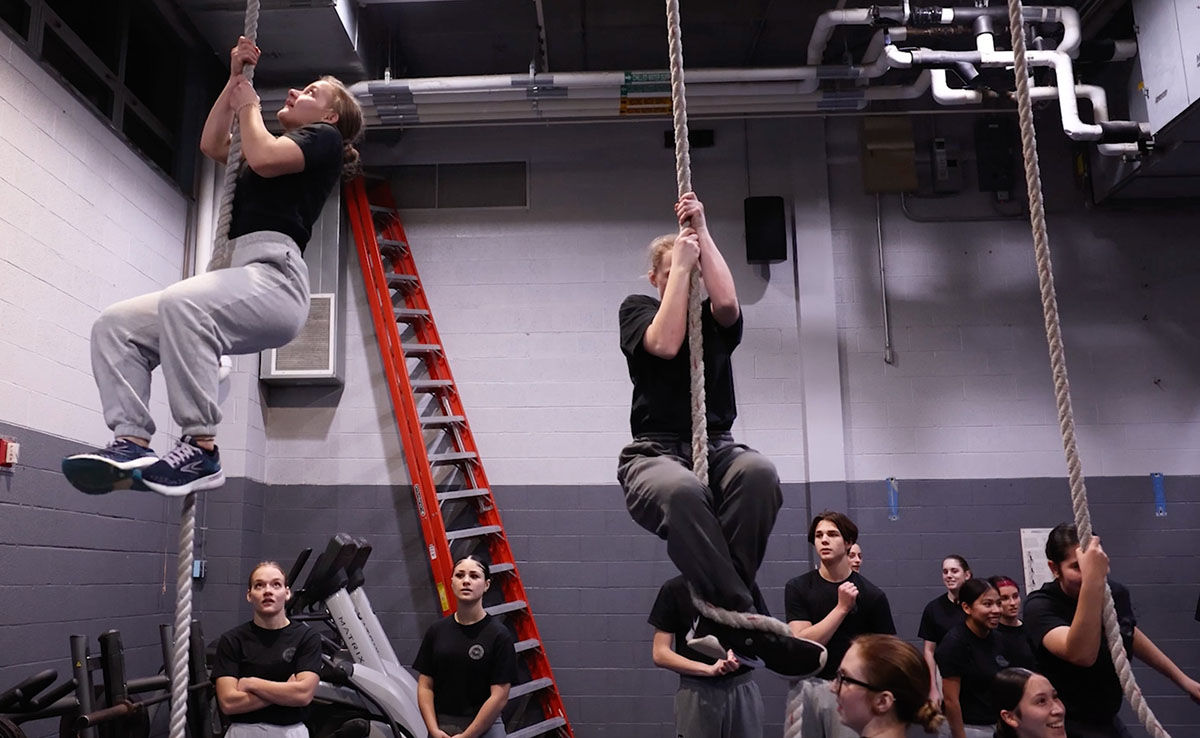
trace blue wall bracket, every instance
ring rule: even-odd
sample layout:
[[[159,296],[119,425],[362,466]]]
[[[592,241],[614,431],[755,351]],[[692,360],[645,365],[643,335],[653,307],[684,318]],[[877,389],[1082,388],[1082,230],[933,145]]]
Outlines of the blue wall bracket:
[[[1163,474],[1159,473],[1152,473],[1150,474],[1155,501],[1155,513],[1156,517],[1167,517],[1166,505],[1164,481]]]
[[[886,481],[888,492],[889,515],[888,518],[891,522],[899,520],[899,493],[897,480],[893,477],[889,477]]]

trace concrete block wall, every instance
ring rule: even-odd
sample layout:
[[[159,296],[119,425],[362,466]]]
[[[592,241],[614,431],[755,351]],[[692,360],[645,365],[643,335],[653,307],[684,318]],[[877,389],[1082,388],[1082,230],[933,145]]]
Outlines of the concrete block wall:
[[[995,216],[997,210],[1016,212],[1011,204],[994,208],[988,195],[967,193],[949,198],[908,198],[911,213],[944,222],[914,222],[903,214],[897,194],[882,195],[882,216],[889,310],[897,364],[885,365],[875,224],[876,197],[862,193],[855,131],[831,128],[829,171],[838,273],[849,479],[1059,476],[1064,470],[1028,217],[962,222],[961,218]],[[1195,214],[1184,209],[1130,212],[1089,209],[1070,179],[1072,170],[1060,133],[1047,124],[1039,135],[1051,248],[1080,448],[1090,474],[1195,473],[1200,430],[1200,388],[1192,379],[1200,351],[1196,333],[1198,259],[1185,234],[1193,227]],[[969,141],[970,128],[938,120],[938,134]]]
[[[93,321],[108,304],[172,283],[180,277],[188,203],[167,179],[149,166],[7,36],[0,33],[0,306],[6,327],[0,339],[0,420],[93,444],[105,443],[110,438],[103,422],[90,368],[89,337]],[[155,443],[165,444],[170,427],[161,381],[155,381],[153,408],[162,430]]]
[[[744,344],[734,357],[740,416],[734,433],[774,458],[785,480],[1058,476],[1063,470],[1028,224],[1023,220],[917,223],[904,216],[894,194],[880,200],[896,366],[884,365],[874,198],[861,190],[856,126],[850,121],[713,122],[717,146],[693,151],[694,186],[707,202],[710,224],[737,279],[747,323]],[[627,437],[629,380],[617,346],[616,305],[629,292],[647,292],[643,246],[654,234],[671,229],[668,206],[674,194],[672,152],[661,147],[662,123],[487,130],[487,137],[433,130],[411,130],[400,142],[377,141],[364,147],[368,160],[378,164],[518,160],[529,163],[529,208],[403,211],[406,229],[490,477],[495,484],[603,484],[613,480],[615,454]],[[1070,179],[1070,150],[1051,126],[1041,140],[1058,288],[1082,452],[1092,474],[1196,473],[1200,437],[1200,390],[1188,374],[1200,355],[1194,322],[1197,264],[1188,237],[1198,216],[1180,209],[1151,213],[1088,210]],[[380,375],[357,265],[351,258],[347,386],[335,407],[270,409],[270,482],[301,483],[312,470],[292,460],[322,458],[321,480],[406,482],[383,388],[358,384]],[[796,253],[784,264],[759,267],[744,263],[740,199],[747,194],[781,193],[793,203]],[[910,201],[910,210],[929,218],[996,214],[987,196],[969,191],[946,199]],[[835,342],[804,344],[824,309],[834,315]],[[810,270],[826,257],[834,264],[830,295]],[[938,121],[939,135],[959,135],[969,146],[970,124]],[[834,384],[813,381],[814,366],[831,366]],[[815,154],[804,146],[812,140],[828,142]],[[1156,235],[1153,249],[1145,248],[1149,228]],[[811,185],[828,177],[828,191]]]
[[[87,635],[93,655],[99,652],[97,637],[109,629],[120,630],[129,678],[152,676],[163,666],[158,625],[173,621],[176,541],[175,506],[156,496],[127,492],[91,497],[79,494],[62,477],[59,464],[63,455],[82,451],[82,445],[0,421],[0,434],[23,439],[21,464],[12,471],[0,472],[0,632],[4,649],[0,659],[0,689],[44,669],[57,669],[61,681],[71,675],[69,636]],[[57,735],[57,720],[33,723],[25,728],[29,736]]]
[[[405,227],[490,478],[496,484],[606,483],[614,479],[616,454],[628,438],[629,379],[617,338],[617,306],[631,292],[649,292],[645,247],[653,236],[672,230],[674,189],[673,151],[662,148],[663,123],[598,127],[596,136],[579,136],[561,129],[498,129],[483,137],[446,138],[443,131],[407,132],[399,155],[383,144],[363,148],[368,160],[413,163],[485,160],[524,160],[530,164],[530,208],[403,212]],[[724,146],[694,152],[695,188],[707,199],[710,225],[736,276],[747,320],[743,347],[735,356],[740,436],[770,454],[789,479],[805,477],[802,443],[779,430],[796,427],[794,417],[801,407],[795,286],[785,264],[765,269],[744,263],[741,200],[746,191],[741,124],[720,132]],[[337,407],[315,411],[269,409],[270,483],[303,483],[312,472],[348,483],[386,480],[404,483],[387,395],[381,386],[360,384],[379,377],[378,351],[363,296],[357,262],[351,257],[347,382]],[[791,181],[789,167],[765,167],[753,182],[774,192],[777,181]],[[330,467],[314,470],[293,464],[290,459],[323,459]],[[790,137],[787,124],[758,124],[773,137]],[[787,151],[764,151],[761,159],[787,157]]]

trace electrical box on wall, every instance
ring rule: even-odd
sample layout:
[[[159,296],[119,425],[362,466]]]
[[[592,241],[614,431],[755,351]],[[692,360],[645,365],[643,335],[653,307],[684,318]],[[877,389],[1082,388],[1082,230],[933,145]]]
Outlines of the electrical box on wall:
[[[977,119],[975,127],[975,149],[979,191],[995,193],[999,199],[1009,199],[1016,185],[1016,174],[1018,166],[1020,147],[1020,139],[1016,121],[1007,116],[987,116]]]
[[[957,143],[953,140],[942,137],[932,139],[930,146],[930,175],[933,192],[940,194],[944,194],[960,192],[963,188],[963,175],[960,163],[960,152]]]
[[[862,119],[860,134],[861,149],[860,156],[864,188],[867,193],[888,193],[911,192],[917,189],[918,185],[915,147],[911,117],[903,116],[881,116]]]

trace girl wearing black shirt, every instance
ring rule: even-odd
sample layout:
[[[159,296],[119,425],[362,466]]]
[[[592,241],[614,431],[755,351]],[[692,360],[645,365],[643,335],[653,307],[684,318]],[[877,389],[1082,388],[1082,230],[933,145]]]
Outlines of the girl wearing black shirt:
[[[965,581],[971,579],[971,569],[964,557],[953,553],[942,561],[942,580],[948,592],[935,598],[927,604],[923,611],[917,635],[923,640],[923,654],[931,676],[929,699],[937,705],[941,702],[942,697],[939,685],[939,675],[934,655],[937,646],[948,631],[963,620],[963,614],[957,603],[959,590]]]
[[[201,136],[200,151],[223,165],[230,155],[232,122],[237,118],[245,164],[237,180],[230,222],[228,252],[215,256],[209,270],[158,291],[113,304],[93,324],[91,340],[92,364],[105,419],[115,438],[107,447],[63,459],[63,473],[81,492],[100,493],[131,486],[175,497],[223,485],[224,477],[214,436],[222,416],[217,392],[220,356],[246,354],[284,345],[297,335],[309,315],[308,273],[301,254],[326,199],[340,177],[356,168],[358,155],[352,145],[362,129],[362,112],[354,98],[338,80],[325,76],[300,90],[292,89],[276,116],[285,133],[276,137],[265,127],[258,97],[242,69],[259,61],[260,49],[242,37],[231,53],[230,78],[210,111]],[[148,408],[152,371],[161,365],[171,412],[183,435],[175,449],[159,458],[148,446],[157,428]]]
[[[995,729],[995,738],[1066,738],[1064,706],[1053,686],[1046,677],[1024,668],[1010,667],[999,672],[994,680],[992,693],[994,705],[999,711],[999,717]]]
[[[1011,666],[1032,666],[1032,655],[1022,640],[997,631],[1001,610],[998,591],[985,580],[972,579],[963,584],[959,591],[958,603],[966,616],[965,621],[950,630],[935,650],[935,658],[943,677],[944,708],[953,738],[991,738],[997,713],[991,701],[992,680],[1001,669]]]
[[[427,631],[421,643],[413,668],[418,672],[418,705],[431,738],[502,738],[505,734],[501,713],[507,701],[510,687],[516,676],[515,642],[507,628],[486,613],[482,604],[483,596],[490,586],[491,577],[488,564],[473,556],[467,556],[456,563],[452,576],[452,588],[457,604],[456,612],[434,623]]]
[[[250,574],[246,597],[252,607],[253,619],[221,635],[212,672],[219,707],[231,723],[227,738],[307,738],[308,732],[303,723],[319,680],[318,673],[321,663],[321,643],[318,635],[302,623],[291,622],[286,615],[285,605],[291,594],[281,567],[274,561],[259,563]]]

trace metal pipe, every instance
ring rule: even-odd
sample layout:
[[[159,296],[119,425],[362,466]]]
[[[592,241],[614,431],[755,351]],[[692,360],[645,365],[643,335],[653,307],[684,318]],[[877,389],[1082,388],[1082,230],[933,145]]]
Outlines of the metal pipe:
[[[70,648],[75,685],[75,696],[79,714],[85,714],[91,712],[93,708],[93,684],[91,679],[87,636],[73,635],[70,638]],[[97,738],[97,732],[95,728],[87,728],[78,731],[79,738]]]
[[[881,307],[884,335],[884,363],[895,366],[895,357],[892,339],[887,296],[886,276],[883,246],[881,203],[881,195],[876,192],[876,215],[878,255],[881,293]]]

